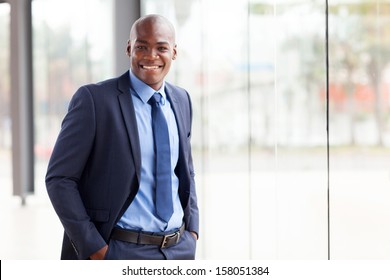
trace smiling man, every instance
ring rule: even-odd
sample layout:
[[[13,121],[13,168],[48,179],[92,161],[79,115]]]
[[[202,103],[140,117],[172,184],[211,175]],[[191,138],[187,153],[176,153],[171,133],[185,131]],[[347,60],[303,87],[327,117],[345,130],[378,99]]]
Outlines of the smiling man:
[[[83,86],[76,92],[71,101],[49,163],[46,179],[47,192],[64,228],[64,236],[61,259],[194,259],[199,228],[199,219],[190,142],[191,133],[192,111],[190,98],[187,91],[164,81],[177,54],[174,27],[166,18],[158,15],[148,15],[137,20],[132,26],[126,51],[130,59],[130,70],[119,77],[98,83]]]

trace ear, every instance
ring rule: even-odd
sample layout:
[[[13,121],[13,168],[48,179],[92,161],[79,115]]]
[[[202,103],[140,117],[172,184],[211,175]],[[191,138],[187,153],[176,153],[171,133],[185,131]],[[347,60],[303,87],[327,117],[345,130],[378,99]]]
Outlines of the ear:
[[[126,50],[126,52],[125,52],[128,57],[132,56],[131,55],[131,44],[130,40],[128,40]]]
[[[173,53],[172,60],[175,60],[177,56],[177,51],[176,44],[173,49]]]

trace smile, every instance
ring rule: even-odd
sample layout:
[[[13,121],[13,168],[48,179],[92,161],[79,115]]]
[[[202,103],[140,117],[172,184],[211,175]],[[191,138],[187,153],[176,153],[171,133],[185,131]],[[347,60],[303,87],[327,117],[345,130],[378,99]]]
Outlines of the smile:
[[[156,66],[158,65],[154,66],[151,66],[141,65],[141,68],[148,70],[156,70],[162,67],[163,66]]]

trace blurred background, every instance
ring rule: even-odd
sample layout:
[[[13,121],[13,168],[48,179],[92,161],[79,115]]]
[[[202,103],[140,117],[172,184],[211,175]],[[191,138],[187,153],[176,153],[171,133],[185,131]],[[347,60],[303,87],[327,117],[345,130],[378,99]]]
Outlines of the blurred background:
[[[201,231],[198,246],[198,259],[274,259],[278,260],[345,259],[390,259],[390,0],[328,0],[295,0],[116,0],[7,0],[0,3],[0,259],[59,259],[62,239],[62,227],[48,199],[44,179],[48,161],[70,98],[79,86],[119,75],[128,70],[129,64],[125,49],[131,24],[140,15],[155,13],[164,15],[174,23],[177,33],[178,55],[168,80],[187,89],[192,96],[194,113],[192,141],[201,221]]]

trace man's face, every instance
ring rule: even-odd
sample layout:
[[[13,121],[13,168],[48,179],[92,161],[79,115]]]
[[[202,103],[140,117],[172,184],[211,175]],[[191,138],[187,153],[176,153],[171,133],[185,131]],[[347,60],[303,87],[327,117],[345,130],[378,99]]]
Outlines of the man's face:
[[[128,42],[127,51],[130,57],[132,72],[141,80],[154,89],[157,90],[161,88],[164,78],[169,72],[172,60],[176,58],[176,46],[174,42],[174,35],[169,27],[163,23],[147,21],[149,22],[140,22],[136,27]]]

